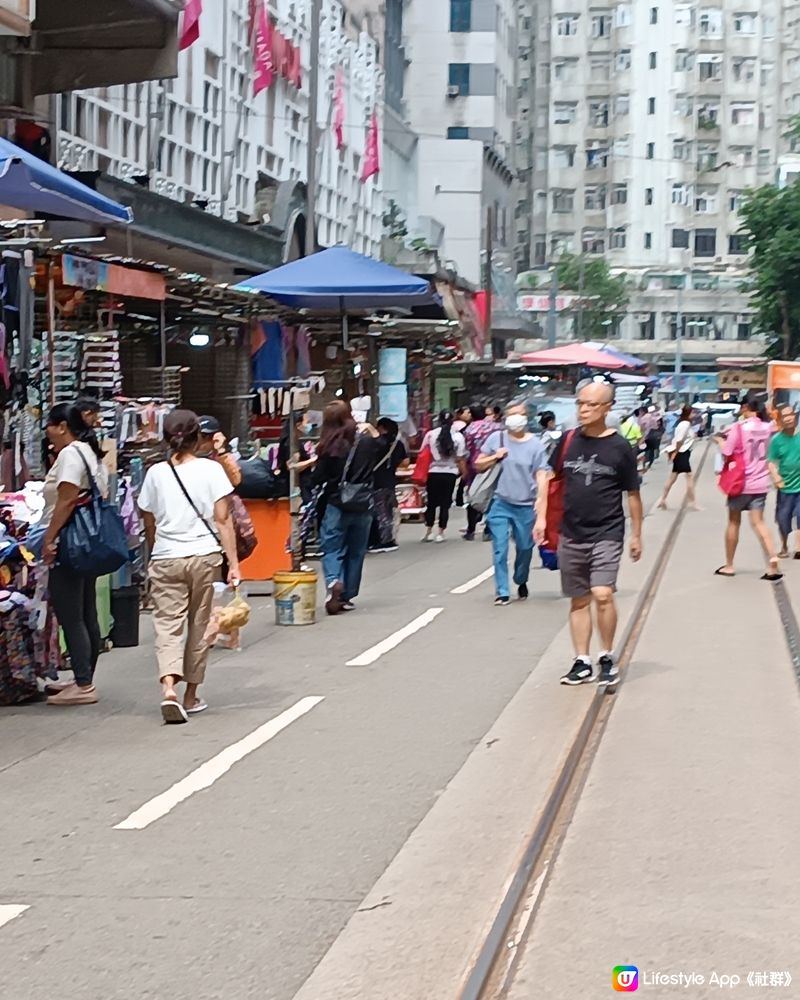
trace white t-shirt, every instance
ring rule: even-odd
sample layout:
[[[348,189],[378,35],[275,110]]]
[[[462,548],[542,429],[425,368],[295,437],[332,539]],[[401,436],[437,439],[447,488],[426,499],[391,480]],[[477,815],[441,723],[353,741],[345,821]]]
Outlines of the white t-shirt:
[[[172,470],[176,472],[197,509],[215,532],[214,507],[216,502],[232,493],[232,486],[222,466],[213,460],[197,458],[170,468],[169,462],[162,462],[148,469],[137,504],[141,510],[153,514],[156,522],[156,541],[151,555],[151,559],[170,559],[213,554],[221,550],[219,544],[197,515],[181,489]]]
[[[685,453],[691,449],[694,441],[694,434],[689,421],[680,421],[677,425],[672,440],[674,444],[683,440],[682,446],[678,449],[680,453]]]
[[[465,457],[467,453],[466,442],[463,434],[459,431],[452,429],[451,434],[454,446],[454,454],[448,457],[442,456],[438,448],[438,444],[441,428],[437,428],[427,433],[425,440],[430,448],[433,456],[429,471],[433,473],[443,473],[458,474],[459,470],[456,459]]]
[[[83,459],[84,457],[102,495],[107,498],[108,490],[108,474],[105,467],[88,444],[75,441],[61,450],[45,479],[43,487],[43,497],[45,505],[40,524],[46,525],[50,523],[58,498],[58,484],[69,483],[78,487],[82,491],[90,491],[91,485]]]

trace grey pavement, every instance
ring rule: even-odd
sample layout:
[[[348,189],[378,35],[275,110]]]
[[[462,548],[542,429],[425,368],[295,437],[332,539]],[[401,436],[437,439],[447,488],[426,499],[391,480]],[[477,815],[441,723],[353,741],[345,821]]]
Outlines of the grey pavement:
[[[245,635],[246,650],[215,655],[205,693],[213,708],[184,727],[161,727],[151,645],[113,652],[101,660],[98,677],[100,704],[71,711],[38,705],[3,710],[0,719],[0,844],[0,905],[29,905],[24,915],[0,927],[0,996],[14,1000],[116,1000],[151,997],[290,1000],[369,891],[532,670],[563,622],[557,574],[535,571],[530,602],[495,610],[489,581],[462,596],[449,593],[491,565],[489,545],[453,539],[443,546],[421,546],[417,526],[410,526],[399,554],[370,557],[360,611],[307,628],[279,629],[272,625],[270,602],[261,600]],[[141,832],[113,830],[115,824],[222,750],[310,694],[326,700],[217,781]],[[345,667],[346,662],[431,607],[445,608],[434,622],[367,668]]]
[[[764,561],[748,526],[744,525],[735,580],[711,575],[722,559],[723,498],[707,475],[699,488],[704,511],[688,515],[594,760],[525,946],[510,1000],[580,997],[589,1000],[612,995],[612,966],[637,965],[640,995],[661,999],[685,996],[698,1000],[721,995],[711,974],[743,977],[740,986],[723,991],[727,996],[800,996],[800,894],[800,785],[796,763],[800,744],[800,701],[770,583],[760,581]],[[791,973],[795,982],[790,988],[746,986],[749,971]],[[703,975],[690,986],[647,984],[654,972]],[[800,562],[783,563],[789,591],[800,599]]]

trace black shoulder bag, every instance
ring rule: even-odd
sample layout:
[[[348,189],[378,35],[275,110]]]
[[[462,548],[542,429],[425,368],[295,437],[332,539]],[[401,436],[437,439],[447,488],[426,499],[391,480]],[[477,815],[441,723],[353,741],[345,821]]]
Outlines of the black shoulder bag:
[[[343,511],[355,513],[368,513],[372,508],[372,487],[370,483],[347,483],[347,476],[353,461],[358,445],[361,441],[357,440],[353,445],[350,451],[343,471],[339,489],[340,499],[336,505]]]

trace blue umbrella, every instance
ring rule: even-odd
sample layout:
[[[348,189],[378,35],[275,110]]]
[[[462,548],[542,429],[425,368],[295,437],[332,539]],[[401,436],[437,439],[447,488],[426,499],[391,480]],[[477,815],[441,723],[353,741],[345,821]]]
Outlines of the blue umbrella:
[[[430,302],[432,298],[429,282],[392,266],[355,252],[344,246],[334,246],[244,281],[235,286],[239,290],[263,292],[287,305],[323,311],[348,311],[392,306],[408,308]]]
[[[107,198],[48,163],[7,140],[0,138],[0,204],[62,218],[97,223],[128,223],[132,221],[132,210]]]

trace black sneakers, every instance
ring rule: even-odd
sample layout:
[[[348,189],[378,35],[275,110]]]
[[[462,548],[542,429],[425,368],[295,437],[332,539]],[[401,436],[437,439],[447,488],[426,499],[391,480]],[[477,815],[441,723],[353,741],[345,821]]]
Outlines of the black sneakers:
[[[591,683],[594,679],[594,675],[592,665],[581,659],[576,659],[570,671],[561,677],[561,683],[568,685],[579,685],[583,683]]]
[[[518,598],[522,601],[527,600],[529,596],[529,592],[527,584],[522,583],[518,588]]]
[[[617,667],[610,655],[604,655],[600,657],[598,662],[600,669],[598,681],[600,685],[605,685],[610,686],[616,684],[619,678],[619,672]]]

